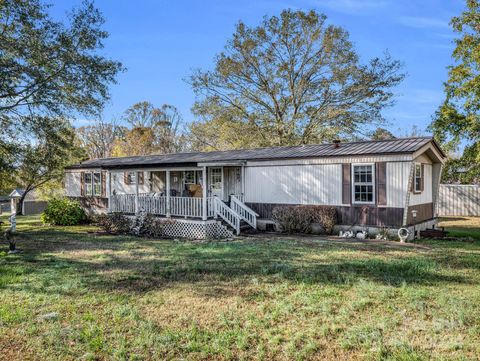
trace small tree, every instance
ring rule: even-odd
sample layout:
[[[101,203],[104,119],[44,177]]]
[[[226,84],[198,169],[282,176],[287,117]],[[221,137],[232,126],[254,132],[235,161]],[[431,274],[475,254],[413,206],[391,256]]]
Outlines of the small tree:
[[[55,181],[60,182],[63,177],[64,167],[72,163],[85,159],[85,153],[74,145],[74,133],[72,129],[68,124],[57,119],[53,120],[46,119],[42,119],[43,124],[49,122],[55,130],[51,129],[38,137],[41,140],[35,144],[27,144],[23,146],[21,160],[15,170],[16,182],[25,190],[20,199],[20,207],[16,214],[22,214],[22,205],[25,198],[30,192],[43,185],[49,182]]]

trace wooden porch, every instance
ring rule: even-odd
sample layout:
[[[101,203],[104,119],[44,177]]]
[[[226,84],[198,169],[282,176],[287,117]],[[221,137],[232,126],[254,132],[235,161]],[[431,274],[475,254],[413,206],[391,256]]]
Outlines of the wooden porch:
[[[171,217],[196,220],[221,219],[233,229],[239,235],[242,222],[256,229],[256,213],[243,203],[244,199],[243,193],[236,193],[243,190],[243,170],[239,167],[204,167],[200,168],[170,169],[108,171],[107,176],[108,211],[129,214],[136,214],[143,212],[163,217],[171,218]]]

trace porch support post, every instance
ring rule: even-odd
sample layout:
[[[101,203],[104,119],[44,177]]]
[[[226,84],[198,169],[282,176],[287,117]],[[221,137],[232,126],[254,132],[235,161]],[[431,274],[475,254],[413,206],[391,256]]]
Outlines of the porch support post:
[[[170,187],[171,189],[170,180],[170,171],[168,170],[166,170],[166,217],[170,218],[171,217],[170,206]]]
[[[139,198],[138,200],[139,192],[139,173],[137,170],[135,173],[135,214],[138,214],[139,212]]]
[[[242,197],[241,201],[244,202],[245,202],[245,165],[242,164],[241,169],[241,181]]]
[[[202,173],[203,184],[202,187],[202,220],[207,220],[207,175],[206,166],[203,166]]]

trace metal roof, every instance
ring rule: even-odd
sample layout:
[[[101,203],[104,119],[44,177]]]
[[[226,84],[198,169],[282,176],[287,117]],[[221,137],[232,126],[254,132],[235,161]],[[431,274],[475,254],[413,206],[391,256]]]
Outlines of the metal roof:
[[[159,165],[165,166],[186,165],[194,166],[200,163],[258,160],[289,159],[296,158],[314,158],[364,155],[413,153],[430,142],[434,144],[441,154],[445,155],[431,137],[413,137],[388,140],[349,142],[336,144],[319,144],[247,149],[221,151],[176,153],[157,155],[93,159],[69,167],[66,169],[91,168],[126,168],[140,166],[152,167]]]

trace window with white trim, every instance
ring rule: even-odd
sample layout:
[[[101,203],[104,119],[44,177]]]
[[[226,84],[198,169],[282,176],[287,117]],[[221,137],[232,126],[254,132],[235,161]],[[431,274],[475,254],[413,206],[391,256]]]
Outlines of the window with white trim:
[[[84,174],[85,196],[101,196],[102,192],[101,172],[85,172]]]
[[[414,191],[419,193],[422,192],[422,178],[423,176],[422,171],[422,167],[420,163],[415,163],[414,183]]]
[[[96,196],[101,196],[102,192],[101,173],[99,172],[93,172],[93,180],[92,178],[93,184],[93,195]]]
[[[185,171],[184,174],[184,183],[187,184],[196,184],[196,172],[194,171]]]
[[[352,187],[353,199],[354,203],[374,203],[375,199],[374,194],[374,164],[360,164],[358,165],[352,165]]]
[[[92,177],[92,173],[90,172],[86,172],[85,174],[84,172],[84,177],[85,195],[88,196],[92,196],[93,194]]]
[[[136,184],[137,179],[136,178],[136,172],[127,172],[126,179],[126,184],[130,184],[132,185]]]

